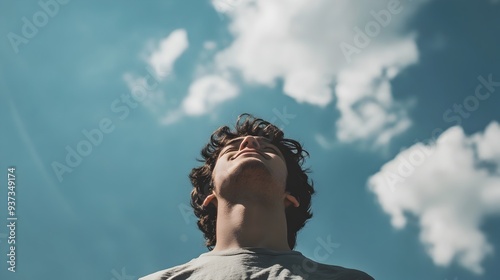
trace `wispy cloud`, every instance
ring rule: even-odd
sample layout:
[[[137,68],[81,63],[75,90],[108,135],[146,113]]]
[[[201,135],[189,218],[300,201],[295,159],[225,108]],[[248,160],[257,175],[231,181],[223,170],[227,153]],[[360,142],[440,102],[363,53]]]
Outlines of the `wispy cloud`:
[[[165,38],[160,42],[158,47],[151,53],[147,59],[148,64],[154,69],[155,73],[158,77],[164,78],[169,75],[172,70],[174,64],[179,57],[185,52],[189,45],[187,36],[187,32],[183,29],[179,29],[174,31]]]
[[[152,49],[151,54],[147,55],[145,60],[148,65],[146,69],[152,73],[144,77],[137,76],[128,72],[124,74],[124,79],[133,96],[134,92],[138,92],[145,97],[141,99],[141,104],[147,108],[154,114],[159,117],[161,124],[169,125],[179,121],[186,116],[199,116],[211,113],[218,105],[236,97],[239,92],[239,88],[230,81],[228,71],[217,71],[207,70],[201,71],[191,84],[187,93],[180,103],[176,102],[177,98],[168,97],[159,85],[159,83],[166,84],[172,82],[165,79],[174,73],[173,67],[178,58],[185,52],[189,45],[186,30],[180,29],[174,31],[165,38],[156,46],[148,46]],[[212,41],[207,41],[204,45],[205,50],[212,50],[218,45]],[[200,65],[199,69],[205,68]]]
[[[166,112],[171,112],[175,110],[176,98],[167,95],[160,84],[164,85],[172,82],[165,78],[173,76],[174,64],[187,49],[189,45],[187,33],[184,29],[177,29],[172,32],[166,37],[156,44],[149,43],[147,48],[149,52],[144,59],[147,64],[145,68],[148,73],[146,76],[139,76],[130,71],[123,74],[123,78],[135,101],[139,99],[142,106],[144,106],[151,112],[161,120]]]
[[[57,202],[59,207],[65,211],[61,211],[71,218],[75,218],[75,214],[73,209],[68,203],[66,198],[62,194],[59,188],[58,189],[52,178],[45,169],[45,165],[42,160],[31,137],[28,132],[26,128],[23,120],[17,109],[17,107],[10,96],[7,89],[5,89],[4,94],[9,105],[12,120],[16,126],[20,137],[31,157],[34,164],[44,179],[48,187],[48,189],[51,193],[51,197]]]
[[[374,192],[383,210],[391,216],[391,222],[394,227],[400,229],[406,225],[405,213],[410,213],[418,218],[421,228],[420,239],[436,265],[447,266],[456,261],[462,266],[479,275],[483,272],[481,263],[484,258],[493,252],[493,248],[480,228],[482,222],[487,215],[500,214],[500,144],[500,124],[493,122],[482,132],[467,137],[459,126],[453,127],[444,132],[435,143],[425,146],[419,143],[403,151],[395,158],[384,165],[381,170],[369,179],[369,189]]]

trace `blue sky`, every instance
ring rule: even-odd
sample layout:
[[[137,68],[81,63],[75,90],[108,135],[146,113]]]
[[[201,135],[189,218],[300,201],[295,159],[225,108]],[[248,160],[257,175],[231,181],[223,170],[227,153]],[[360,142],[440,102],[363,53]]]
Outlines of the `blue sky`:
[[[186,262],[207,251],[189,208],[190,183],[187,176],[213,130],[224,124],[233,124],[239,113],[247,112],[274,122],[289,137],[299,140],[311,154],[305,165],[310,166],[317,193],[313,200],[314,217],[299,234],[296,250],[317,261],[360,269],[379,279],[468,279],[499,280],[500,220],[500,111],[500,54],[500,5],[499,1],[327,1],[230,0],[198,1],[46,1],[3,1],[0,5],[1,18],[0,111],[1,122],[0,147],[1,188],[0,217],[7,225],[7,167],[16,166],[16,257],[16,273],[7,272],[7,228],[0,229],[1,279],[131,279]],[[329,240],[337,245],[329,252],[320,245]]]

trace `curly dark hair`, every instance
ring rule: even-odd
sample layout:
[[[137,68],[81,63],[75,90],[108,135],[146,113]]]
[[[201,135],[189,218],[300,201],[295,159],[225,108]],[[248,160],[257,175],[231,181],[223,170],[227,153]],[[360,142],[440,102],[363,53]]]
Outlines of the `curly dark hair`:
[[[315,192],[312,179],[309,183],[308,174],[311,170],[302,168],[305,159],[310,154],[295,140],[284,138],[284,132],[274,125],[264,120],[246,113],[238,116],[234,132],[227,126],[220,127],[211,135],[209,143],[201,150],[202,159],[198,159],[203,165],[192,169],[189,177],[193,187],[191,194],[191,205],[198,220],[197,224],[199,229],[203,232],[207,249],[212,251],[216,243],[216,229],[217,209],[213,204],[203,207],[202,204],[207,195],[209,195],[214,187],[212,181],[212,174],[220,152],[229,140],[240,137],[249,135],[265,137],[282,152],[285,158],[288,173],[285,190],[295,197],[300,203],[299,207],[287,207],[285,211],[287,224],[287,232],[288,244],[291,249],[295,248],[297,233],[313,215],[311,211],[311,197]]]

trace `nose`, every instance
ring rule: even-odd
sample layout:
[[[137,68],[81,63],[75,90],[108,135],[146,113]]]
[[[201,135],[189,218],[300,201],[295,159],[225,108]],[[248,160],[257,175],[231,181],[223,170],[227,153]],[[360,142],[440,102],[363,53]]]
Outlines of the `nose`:
[[[240,145],[239,150],[241,150],[245,148],[260,149],[260,145],[258,140],[253,136],[246,136],[243,140]]]

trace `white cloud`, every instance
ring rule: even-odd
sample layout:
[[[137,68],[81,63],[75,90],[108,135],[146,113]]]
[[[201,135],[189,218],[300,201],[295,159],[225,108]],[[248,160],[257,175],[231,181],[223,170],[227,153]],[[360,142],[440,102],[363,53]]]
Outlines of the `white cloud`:
[[[167,113],[163,119],[163,124],[170,124],[178,121],[181,117],[186,115],[191,116],[198,116],[210,113],[215,108],[220,104],[236,97],[239,93],[239,88],[234,85],[229,81],[221,76],[215,75],[207,75],[199,78],[192,83],[189,89],[188,94],[182,102],[181,107],[173,111]]]
[[[392,97],[390,80],[399,73],[401,69],[416,62],[418,57],[418,52],[413,38],[409,38],[391,44],[391,48],[373,49],[338,73],[336,91],[338,99],[337,106],[341,116],[337,123],[337,135],[340,141],[349,142],[373,137],[375,145],[386,145],[396,135],[404,131],[410,126],[411,122],[406,113],[406,106],[394,101]]]
[[[128,71],[122,76],[129,89],[131,97],[155,115],[160,117],[160,120],[164,123],[171,123],[178,120],[182,116],[182,112],[175,108],[178,99],[171,95],[167,96],[162,87],[165,83],[165,78],[173,74],[173,67],[176,61],[185,51],[188,47],[187,32],[181,28],[172,32],[157,44],[148,43],[147,48],[150,53],[144,57],[149,66],[145,68],[149,73],[143,76],[136,75]],[[165,112],[169,112],[169,118],[165,120]]]
[[[297,0],[293,1],[275,0],[233,1],[221,9],[220,1],[213,0],[216,9],[231,17],[230,30],[235,39],[231,45],[217,54],[215,60],[218,69],[233,69],[242,74],[246,82],[274,86],[277,80],[283,80],[283,92],[298,102],[324,107],[334,100],[334,89],[336,89],[338,101],[337,106],[342,115],[337,124],[337,139],[348,142],[369,139],[380,145],[387,144],[392,137],[406,130],[411,123],[406,114],[406,106],[393,101],[390,80],[404,68],[417,62],[418,54],[414,37],[400,34],[407,21],[424,1],[371,1],[367,0],[349,1],[337,1],[323,0],[317,1]],[[368,23],[378,24],[380,29],[379,33],[367,39],[370,41],[347,59],[339,46],[343,43],[354,44],[355,26],[364,29]],[[384,10],[388,10],[390,3],[398,3],[398,13],[390,14],[383,26],[376,21],[374,15]],[[358,85],[354,79],[358,79],[362,83]]]
[[[158,46],[152,46],[150,42],[148,49],[153,50],[145,59],[153,73],[140,77],[131,73],[125,73],[124,78],[133,98],[151,111],[151,112],[160,117],[160,122],[167,125],[177,122],[186,116],[197,116],[208,114],[220,104],[237,96],[240,89],[230,82],[230,74],[225,71],[219,71],[215,74],[210,71],[205,70],[203,66],[198,66],[199,70],[198,77],[191,84],[186,95],[179,106],[177,103],[177,98],[167,97],[162,88],[166,83],[162,80],[173,73],[173,66],[176,61],[188,47],[187,33],[182,28],[174,31],[161,41]],[[204,46],[205,50],[214,50],[218,45],[212,41],[205,41]]]
[[[222,13],[227,13],[231,12],[234,8],[238,6],[244,2],[248,2],[247,3],[251,0],[211,0],[212,4],[217,12]]]
[[[159,44],[158,49],[154,50],[151,54],[147,59],[148,64],[153,68],[157,77],[164,78],[169,75],[172,70],[173,66],[175,62],[189,46],[187,35],[187,32],[183,29],[179,29],[174,31],[167,37],[162,40]]]
[[[211,75],[209,76],[205,76],[198,79],[190,86],[188,96],[183,100],[182,107],[186,114],[195,116],[204,114],[210,111],[222,102],[229,100],[237,96],[239,89],[225,79],[219,76]]]
[[[138,76],[128,71],[122,76],[130,91],[132,97],[156,116],[163,116],[165,111],[170,111],[175,99],[171,98],[167,98],[167,96],[160,86],[160,82],[173,73],[173,67],[176,61],[184,52],[188,47],[187,32],[183,29],[176,29],[156,45],[149,44],[149,48],[151,52],[145,59],[150,68],[145,68],[149,73],[144,76]]]
[[[416,144],[402,152],[395,158],[384,165],[379,172],[372,176],[368,182],[369,189],[374,192],[383,210],[391,216],[391,222],[394,227],[400,229],[406,225],[406,214],[411,214],[417,217],[421,228],[420,239],[436,265],[447,266],[456,261],[462,266],[477,274],[484,273],[481,263],[485,257],[493,252],[493,248],[479,228],[487,215],[500,214],[500,141],[500,124],[493,122],[482,132],[467,137],[460,127],[453,127],[444,132],[435,143],[428,145]]]

